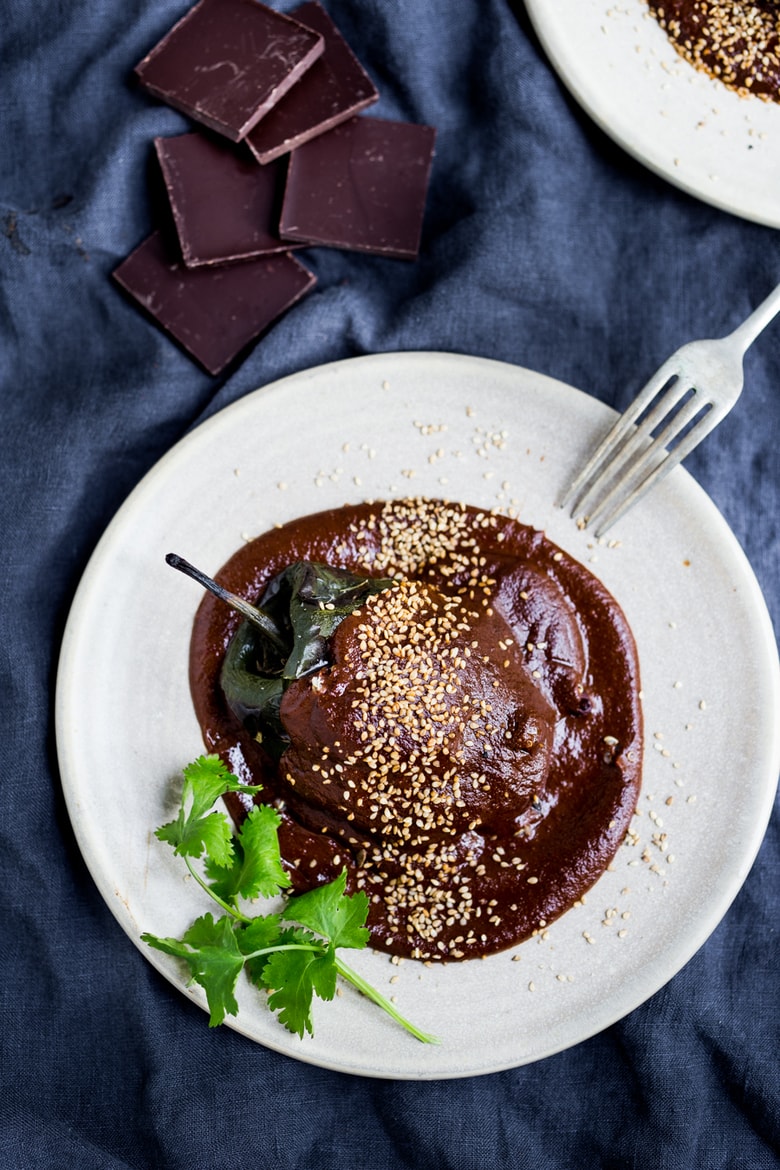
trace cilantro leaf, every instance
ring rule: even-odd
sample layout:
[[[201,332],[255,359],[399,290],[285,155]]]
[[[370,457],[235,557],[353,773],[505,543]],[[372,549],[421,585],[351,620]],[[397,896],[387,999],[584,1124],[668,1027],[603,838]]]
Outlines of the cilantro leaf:
[[[331,883],[315,888],[292,899],[283,910],[282,917],[287,920],[292,920],[327,938],[333,947],[362,948],[368,943],[369,933],[365,926],[369,905],[367,896],[363,890],[351,895],[346,895],[346,870],[342,870],[341,874]]]
[[[260,788],[241,784],[228,770],[217,755],[201,756],[184,769],[184,782],[178,818],[156,829],[156,837],[172,845],[179,856],[199,858],[205,850],[219,866],[229,866],[232,859],[232,834],[226,817],[222,813],[210,811],[218,797],[229,791],[256,792]]]
[[[181,856],[200,857],[204,850],[223,866],[229,864],[233,851],[231,830],[225,815],[215,811],[207,816],[194,819],[180,815],[179,819],[161,827],[156,831],[156,837],[174,846],[177,854]]]
[[[152,947],[181,958],[188,964],[194,981],[205,989],[210,1013],[209,1025],[213,1027],[222,1023],[226,1014],[237,1015],[238,1006],[235,996],[236,982],[244,964],[244,956],[239,948],[233,924],[228,915],[215,921],[209,913],[194,922],[181,939],[159,938],[148,933],[141,936]]]
[[[269,1007],[278,1013],[280,1022],[291,1031],[303,1038],[305,1031],[313,1036],[313,1025],[311,1011],[314,992],[323,1000],[332,1000],[335,994],[337,972],[333,948],[329,947],[324,950],[278,950],[271,955],[262,970],[262,983],[272,991],[268,1001]]]
[[[211,888],[221,899],[230,900],[240,896],[249,899],[274,896],[291,883],[282,865],[278,837],[278,828],[281,822],[279,814],[270,806],[260,805],[253,808],[244,821],[234,842],[229,866],[216,864],[213,849],[208,849],[212,857],[206,861],[206,874],[211,880]]]
[[[235,779],[217,755],[212,754],[207,756],[201,756],[183,770],[184,784],[182,804],[188,794],[192,797],[191,817],[200,817],[210,810],[218,798],[235,783]]]

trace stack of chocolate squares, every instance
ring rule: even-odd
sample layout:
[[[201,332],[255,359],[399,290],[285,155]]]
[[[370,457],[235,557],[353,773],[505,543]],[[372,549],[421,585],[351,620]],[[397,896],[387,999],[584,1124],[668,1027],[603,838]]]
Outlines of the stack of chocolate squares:
[[[200,123],[203,129],[171,138],[154,139],[176,230],[154,232],[114,271],[114,278],[209,374],[218,375],[268,326],[315,285],[315,277],[291,252],[304,246],[319,245],[406,259],[417,256],[435,137],[433,127],[358,115],[379,98],[376,88],[319,2],[308,0],[286,16],[254,0],[200,0],[135,68],[141,86]]]

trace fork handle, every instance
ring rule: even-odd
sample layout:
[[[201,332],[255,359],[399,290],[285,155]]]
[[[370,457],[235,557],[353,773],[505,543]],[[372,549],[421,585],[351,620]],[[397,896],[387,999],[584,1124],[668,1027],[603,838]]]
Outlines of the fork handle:
[[[774,318],[780,311],[780,284],[758,306],[737,329],[728,335],[728,339],[739,345],[743,354],[763,330]]]

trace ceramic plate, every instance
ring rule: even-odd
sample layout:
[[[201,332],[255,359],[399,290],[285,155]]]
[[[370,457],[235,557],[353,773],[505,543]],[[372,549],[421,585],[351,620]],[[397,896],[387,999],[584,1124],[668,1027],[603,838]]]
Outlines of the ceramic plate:
[[[301,1041],[284,1030],[252,987],[240,980],[240,1015],[230,1024],[254,1040],[295,1058],[349,1073],[388,1078],[433,1079],[484,1073],[531,1062],[584,1039],[629,1012],[670,979],[713,931],[747,875],[768,822],[778,770],[778,660],[764,599],[739,546],[711,501],[682,469],[676,470],[600,543],[577,527],[555,502],[613,413],[568,385],[501,362],[442,354],[406,353],[359,358],[300,373],[247,396],[193,430],[147,475],[114,518],[87,568],[68,621],[58,681],[57,732],[63,785],[78,843],[101,894],[132,941],[175,987],[204,1005],[200,989],[188,989],[179,962],[140,943],[141,931],[176,936],[211,905],[153,830],[174,814],[172,783],[202,748],[187,683],[188,642],[201,589],[163,563],[173,550],[213,575],[244,540],[290,518],[347,502],[421,494],[514,511],[592,569],[620,601],[635,633],[642,665],[647,743],[642,795],[629,839],[584,903],[519,948],[482,961],[431,967],[410,961],[394,966],[385,954],[351,952],[348,960],[417,1024],[441,1038],[437,1047],[419,1044],[348,986],[334,1003],[316,1003],[314,1038]]]
[[[553,67],[578,101],[599,126],[633,156],[683,190],[719,208],[772,227],[780,227],[780,104],[741,97],[681,59],[642,0],[525,0],[530,16]]]

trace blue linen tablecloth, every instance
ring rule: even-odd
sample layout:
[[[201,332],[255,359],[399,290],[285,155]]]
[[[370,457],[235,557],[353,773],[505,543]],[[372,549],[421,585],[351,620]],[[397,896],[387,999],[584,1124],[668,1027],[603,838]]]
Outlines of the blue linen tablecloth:
[[[472,1079],[426,1083],[373,1081],[322,1070],[266,1050],[227,1028],[209,1033],[204,1015],[164,981],[122,933],[97,891],[76,848],[60,788],[53,729],[54,673],[67,612],[88,558],[116,509],[147,470],[193,425],[256,387],[322,362],[368,353],[415,349],[469,352],[537,369],[621,408],[664,357],[685,340],[728,332],[780,279],[780,235],[685,196],[621,152],[574,104],[539,47],[521,0],[327,0],[326,6],[381,90],[376,115],[432,124],[439,133],[419,262],[410,264],[321,249],[306,255],[319,280],[317,291],[282,320],[229,377],[205,375],[120,294],[108,275],[151,228],[152,138],[187,130],[187,119],[141,93],[131,82],[132,67],[185,10],[181,0],[93,4],[23,0],[3,7],[0,97],[0,486],[0,720],[2,943],[0,1074],[0,1164],[4,1167],[195,1168],[400,1167],[767,1168],[780,1162],[777,903],[780,835],[774,818],[753,870],[725,919],[687,967],[649,1001],[602,1034],[535,1065]],[[754,568],[776,626],[780,619],[779,556],[780,326],[747,355],[747,391],[739,407],[686,463],[726,517]]]

